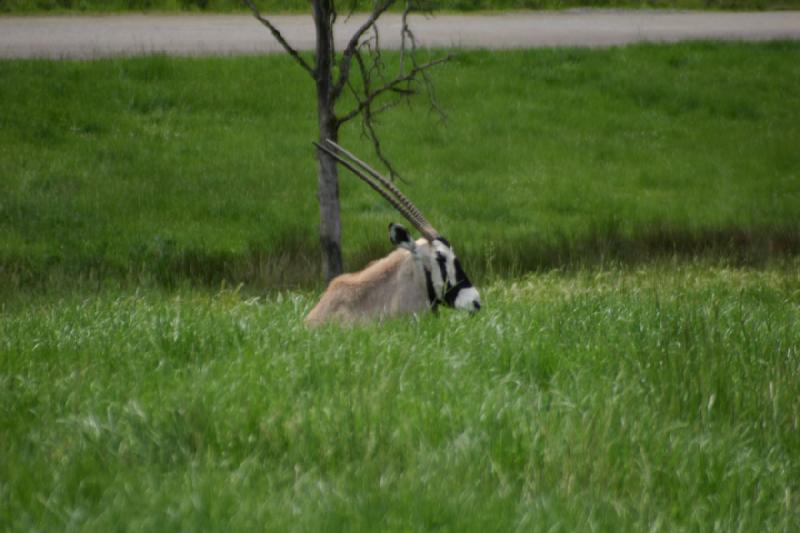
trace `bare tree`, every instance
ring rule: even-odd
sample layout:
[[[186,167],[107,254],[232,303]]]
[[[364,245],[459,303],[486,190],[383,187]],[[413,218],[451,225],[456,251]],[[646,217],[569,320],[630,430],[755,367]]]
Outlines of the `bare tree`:
[[[333,28],[338,16],[335,0],[309,0],[316,30],[316,48],[311,62],[291,45],[269,19],[260,12],[253,0],[243,0],[258,21],[262,23],[298,65],[308,73],[316,86],[319,138],[321,143],[328,139],[338,142],[340,126],[360,117],[364,134],[371,140],[377,155],[387,167],[393,178],[398,174],[384,154],[375,127],[375,116],[421,90],[427,94],[434,109],[440,112],[427,71],[432,67],[449,59],[445,57],[425,62],[418,62],[417,44],[414,34],[408,24],[408,17],[411,12],[426,10],[422,1],[405,0],[402,18],[400,59],[397,71],[390,75],[382,58],[378,20],[397,0],[370,0],[371,10],[366,19],[351,36],[343,50],[337,51],[334,43]],[[318,195],[320,210],[320,237],[323,273],[327,282],[342,272],[341,236],[338,176],[336,162],[328,153],[318,152]],[[351,93],[354,103],[350,109],[337,114],[336,105],[345,92]],[[349,4],[349,17],[362,1],[351,0]],[[352,76],[354,65],[358,76]]]

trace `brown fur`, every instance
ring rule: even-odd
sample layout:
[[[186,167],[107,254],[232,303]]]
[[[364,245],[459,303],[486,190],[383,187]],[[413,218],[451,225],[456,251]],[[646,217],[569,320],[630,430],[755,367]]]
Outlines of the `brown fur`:
[[[306,317],[306,325],[315,326],[331,321],[347,324],[377,318],[421,312],[428,308],[428,302],[424,274],[409,251],[402,249],[397,249],[385,257],[370,264],[364,269],[356,273],[344,274],[332,280],[319,302]],[[425,242],[421,239],[418,246]]]

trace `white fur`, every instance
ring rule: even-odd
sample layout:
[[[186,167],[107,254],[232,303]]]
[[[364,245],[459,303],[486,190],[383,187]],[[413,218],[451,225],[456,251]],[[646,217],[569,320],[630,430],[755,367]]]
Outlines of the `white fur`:
[[[469,287],[461,290],[456,298],[454,306],[457,309],[472,311],[476,310],[474,303],[480,304],[480,297],[478,291],[473,287]]]

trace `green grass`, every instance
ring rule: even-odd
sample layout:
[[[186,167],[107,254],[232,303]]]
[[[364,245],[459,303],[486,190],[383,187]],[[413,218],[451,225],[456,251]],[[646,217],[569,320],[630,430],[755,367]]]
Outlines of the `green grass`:
[[[800,5],[800,0],[434,0],[425,4],[439,10],[452,11],[483,11],[525,9],[561,9],[579,7],[612,8],[719,9],[748,10],[781,9],[797,9]],[[245,12],[241,0],[0,0],[0,13],[59,13],[152,11],[159,12]],[[308,12],[308,2],[304,0],[256,0],[256,4],[265,12]],[[360,0],[355,3],[361,11],[368,9],[373,3]],[[348,9],[352,2],[340,2],[340,9]]]
[[[21,302],[0,309],[0,524],[7,530],[284,530],[609,531],[643,530],[794,531],[800,527],[800,267],[795,260],[756,270],[661,263],[640,269],[603,269],[534,275],[484,288],[485,310],[473,318],[452,312],[349,330],[305,331],[300,320],[313,303],[311,295],[285,292],[252,299],[233,291],[106,291]]]
[[[0,61],[0,387],[0,527],[10,530],[449,530],[619,531],[644,530],[794,531],[800,528],[800,221],[800,43],[759,44],[688,44],[591,50],[467,51],[436,72],[438,94],[450,117],[446,126],[422,104],[392,111],[381,121],[384,145],[410,182],[401,185],[453,244],[482,291],[484,310],[473,318],[453,312],[350,329],[305,330],[301,319],[316,300],[317,261],[312,87],[286,57],[174,59],[160,56],[87,62]],[[355,178],[341,176],[347,262],[355,268],[389,250],[384,227],[397,216]],[[369,149],[353,124],[341,141],[361,154]],[[262,289],[303,286],[299,292]]]
[[[800,251],[800,103],[800,43],[717,44],[643,45],[603,50],[544,50],[501,52],[465,51],[435,73],[438,95],[450,118],[445,126],[423,103],[392,110],[380,123],[386,151],[410,182],[400,185],[452,242],[477,281],[555,267],[646,262],[659,257],[711,257],[735,264],[757,264]],[[3,288],[116,285],[151,286],[246,284],[250,287],[308,286],[318,280],[316,181],[311,140],[316,136],[312,85],[286,56],[180,59],[159,56],[86,62],[0,61],[0,267]],[[344,173],[341,180],[346,262],[352,270],[389,250],[384,227],[398,216],[359,181]],[[357,123],[345,129],[342,142],[361,154],[371,154]]]

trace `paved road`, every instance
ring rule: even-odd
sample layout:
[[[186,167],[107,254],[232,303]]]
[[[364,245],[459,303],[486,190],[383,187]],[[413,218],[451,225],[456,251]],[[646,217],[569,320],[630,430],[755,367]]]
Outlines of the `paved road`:
[[[751,13],[575,10],[563,12],[527,12],[490,15],[437,15],[433,17],[412,17],[412,24],[422,44],[433,47],[479,47],[502,48],[563,46],[608,46],[643,41],[666,42],[701,39],[745,40],[800,39],[800,11]],[[270,34],[252,17],[241,15],[197,15],[185,16],[119,15],[118,16],[0,17],[0,57],[90,58],[163,52],[178,55],[208,55],[251,54],[280,51]],[[309,50],[313,45],[313,26],[309,16],[274,16],[273,21],[296,48]],[[395,15],[385,15],[381,21],[383,47],[398,47],[400,19]],[[357,15],[347,22],[338,25],[337,39],[340,47],[344,40],[364,18]]]

